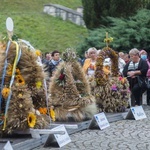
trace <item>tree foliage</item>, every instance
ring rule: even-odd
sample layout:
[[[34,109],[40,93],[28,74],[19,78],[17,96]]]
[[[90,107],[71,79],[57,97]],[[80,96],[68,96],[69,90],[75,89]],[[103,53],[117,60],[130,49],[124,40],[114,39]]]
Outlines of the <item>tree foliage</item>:
[[[95,47],[98,49],[100,49],[106,46],[105,42],[104,44],[105,33],[107,32],[109,33],[109,37],[113,37],[114,40],[113,41],[110,46],[111,47],[116,50],[119,51],[124,51],[128,52],[130,49],[135,47],[139,49],[144,49],[150,52],[150,10],[144,9],[139,11],[137,11],[139,12],[135,15],[127,19],[123,19],[110,17],[106,18],[108,19],[110,23],[110,27],[102,27],[98,29],[93,30],[89,30],[89,36],[86,38],[84,40],[78,47],[78,50],[79,54],[83,54],[87,49],[91,47]]]
[[[106,23],[104,19],[101,18],[108,16],[113,17],[124,17],[126,18],[133,15],[137,12],[137,10],[142,8],[146,8],[150,6],[150,0],[82,0],[82,4],[84,9],[83,16],[83,18],[88,29],[91,29],[100,27],[102,25],[108,26],[107,21]]]

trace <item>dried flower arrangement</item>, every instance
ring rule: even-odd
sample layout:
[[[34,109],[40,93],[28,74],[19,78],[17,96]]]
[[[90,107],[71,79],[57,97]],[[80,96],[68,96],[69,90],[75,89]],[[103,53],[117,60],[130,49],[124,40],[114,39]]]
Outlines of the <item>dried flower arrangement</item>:
[[[55,114],[56,121],[69,121],[70,119],[76,121],[82,121],[91,118],[97,111],[97,107],[96,105],[94,96],[91,95],[91,93],[89,85],[81,66],[80,65],[77,61],[76,58],[76,54],[71,49],[67,49],[63,54],[63,59],[64,61],[60,63],[51,81],[49,91],[51,93],[50,100],[50,106],[52,106]]]
[[[3,116],[0,120],[0,124],[1,132],[7,133],[11,133],[16,130],[25,130],[29,128],[45,128],[50,122],[49,118],[48,113],[43,114],[39,111],[40,107],[46,107],[46,97],[45,88],[43,84],[44,77],[44,73],[41,66],[37,62],[40,53],[32,50],[20,39],[15,39],[16,41],[9,39],[7,44],[3,42],[6,46],[2,46],[6,48],[5,50],[0,49],[0,76],[1,76],[0,80],[1,84],[0,111],[0,115]]]

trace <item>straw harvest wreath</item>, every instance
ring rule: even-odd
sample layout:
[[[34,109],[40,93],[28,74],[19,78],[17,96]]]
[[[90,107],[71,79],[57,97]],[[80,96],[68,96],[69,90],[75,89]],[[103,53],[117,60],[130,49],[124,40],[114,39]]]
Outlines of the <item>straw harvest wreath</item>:
[[[59,64],[52,79],[51,80],[49,91],[51,93],[50,100],[50,104],[54,109],[56,120],[63,121],[71,121],[69,120],[76,121],[82,121],[91,118],[96,112],[97,114],[97,107],[95,102],[95,98],[91,94],[90,88],[83,71],[81,65],[77,62],[76,58],[76,54],[71,49],[67,49],[63,54],[63,59],[64,61]]]
[[[0,100],[0,128],[1,128],[0,132],[11,133],[16,130],[25,130],[29,128],[45,128],[49,124],[49,120],[46,102],[46,88],[44,84],[44,74],[41,67],[40,62],[40,55],[41,55],[39,50],[35,50],[27,41],[17,38],[17,36],[13,35],[13,28],[8,31],[9,38],[7,42],[2,41],[0,44],[0,80],[1,86],[0,91],[1,89]],[[13,27],[11,18],[6,19]]]
[[[99,55],[97,59],[95,75],[96,86],[95,87],[93,93],[96,99],[96,102],[99,108],[99,111],[112,112],[121,112],[125,111],[125,110],[128,105],[128,101],[130,96],[129,85],[129,84],[126,78],[119,76],[118,61],[118,54],[112,49],[108,46],[108,43],[113,39],[111,38],[106,38],[105,41],[106,39],[107,46],[103,48]],[[103,70],[103,63],[106,57],[109,57],[111,61],[110,72],[111,72],[110,75],[106,74],[105,73]]]

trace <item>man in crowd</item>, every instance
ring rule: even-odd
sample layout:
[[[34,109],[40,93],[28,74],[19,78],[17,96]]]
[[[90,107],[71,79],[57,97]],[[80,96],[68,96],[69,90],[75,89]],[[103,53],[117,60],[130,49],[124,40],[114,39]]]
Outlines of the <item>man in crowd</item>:
[[[49,73],[49,75],[51,78],[57,66],[62,60],[60,57],[60,52],[57,50],[56,50],[51,53],[51,57],[52,57],[50,61],[46,64],[47,70]]]

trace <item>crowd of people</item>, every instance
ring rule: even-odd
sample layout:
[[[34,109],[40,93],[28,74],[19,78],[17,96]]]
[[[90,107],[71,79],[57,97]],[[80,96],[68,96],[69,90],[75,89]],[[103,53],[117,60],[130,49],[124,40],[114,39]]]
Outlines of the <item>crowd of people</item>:
[[[131,96],[131,106],[138,106],[142,104],[142,95],[146,90],[147,92],[147,104],[150,105],[150,88],[147,87],[149,86],[148,82],[150,82],[150,57],[146,51],[144,50],[139,50],[135,48],[133,48],[127,53],[121,52],[117,52],[118,56],[118,74],[123,77],[127,78],[130,86]],[[96,68],[96,61],[98,56],[102,51],[103,50],[98,50],[94,47],[91,48],[89,48],[85,53],[84,58],[78,60],[82,67],[87,77],[91,77],[94,76]],[[49,72],[49,77],[51,78],[58,64],[62,61],[61,56],[59,51],[56,50],[51,53],[47,52],[46,51],[45,55],[42,60],[42,63],[45,64],[45,70]],[[104,67],[103,69],[107,75],[111,74],[111,60],[108,56],[104,60],[103,65]]]

